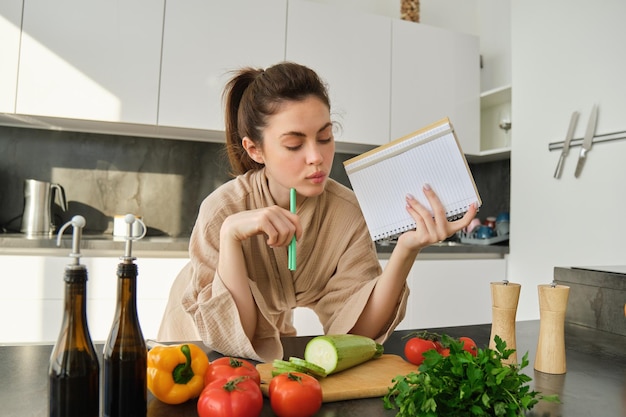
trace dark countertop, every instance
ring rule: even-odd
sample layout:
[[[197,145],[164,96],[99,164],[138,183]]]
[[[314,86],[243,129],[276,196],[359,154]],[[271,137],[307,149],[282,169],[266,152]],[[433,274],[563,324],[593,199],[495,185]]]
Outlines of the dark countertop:
[[[71,247],[71,235],[67,234],[62,238],[60,247],[56,247],[56,237],[28,239],[21,233],[5,233],[0,235],[0,255],[67,256]],[[486,258],[500,258],[509,253],[508,241],[500,244],[490,245],[482,245],[464,244],[446,241],[423,249],[418,257],[423,259]],[[188,258],[189,237],[148,236],[133,243],[133,254],[138,257],[161,258]],[[81,247],[84,256],[99,257],[119,257],[124,251],[125,239],[110,235],[98,234],[94,235],[84,234]],[[377,245],[377,249],[380,259],[387,259],[395,246],[391,245]]]
[[[539,330],[539,320],[516,323],[518,361],[528,351],[530,364],[523,371],[531,377],[531,388],[546,394],[559,394],[562,404],[540,402],[526,416],[539,417],[587,417],[591,416],[614,417],[626,416],[626,337],[571,324],[565,324],[565,335],[567,372],[562,375],[544,374],[533,370],[534,356]],[[18,346],[0,346],[0,402],[4,417],[43,416],[48,414],[47,371],[52,345],[22,345]],[[395,412],[383,409],[381,398],[365,399],[325,403],[317,416],[329,417],[394,416]],[[195,400],[176,406],[166,405],[149,396],[148,405],[148,416],[197,416]],[[431,329],[439,333],[445,333],[455,337],[466,336],[472,337],[481,348],[488,344],[491,328],[490,324]],[[304,346],[311,337],[292,337],[283,339],[286,357],[303,355]],[[402,355],[403,342],[402,337],[411,331],[396,331],[385,344],[385,352]],[[273,416],[269,402],[266,398],[261,416]],[[212,360],[220,356],[211,351],[208,355]],[[97,345],[97,350],[102,352],[102,345]]]

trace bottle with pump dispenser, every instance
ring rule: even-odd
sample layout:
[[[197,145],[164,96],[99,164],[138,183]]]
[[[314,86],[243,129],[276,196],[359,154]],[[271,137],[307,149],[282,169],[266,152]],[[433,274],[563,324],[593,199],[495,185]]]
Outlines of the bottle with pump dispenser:
[[[117,304],[112,327],[104,348],[104,381],[103,416],[108,417],[145,417],[147,412],[147,347],[140,326],[138,318],[136,300],[137,278],[137,265],[133,262],[136,258],[132,257],[132,242],[141,238],[145,235],[146,227],[140,220],[129,214],[124,218],[127,225],[125,252],[117,269],[118,284],[117,297]],[[132,226],[136,220],[143,226],[143,234],[138,237],[133,237]]]
[[[65,288],[64,313],[60,334],[51,354],[49,368],[49,417],[97,417],[99,413],[99,364],[97,355],[92,342],[87,323],[86,306],[87,268],[79,263],[82,231],[86,223],[82,216],[74,216],[71,221],[62,226],[58,233],[57,246],[59,246],[63,233],[68,226],[73,226],[72,251],[70,255],[73,259],[72,263],[66,266],[64,274]]]

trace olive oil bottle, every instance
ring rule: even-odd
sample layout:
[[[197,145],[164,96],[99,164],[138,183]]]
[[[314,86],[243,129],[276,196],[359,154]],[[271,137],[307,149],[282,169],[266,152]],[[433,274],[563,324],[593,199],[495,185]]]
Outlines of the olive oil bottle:
[[[125,253],[117,269],[117,305],[111,330],[104,348],[104,365],[103,384],[104,388],[103,407],[103,416],[108,417],[145,417],[147,410],[147,349],[138,318],[136,299],[138,269],[132,256],[132,242],[138,238],[132,237],[132,225],[137,219],[132,215],[127,215],[125,219],[127,226]],[[145,225],[140,221],[144,229],[145,235]]]
[[[66,267],[64,273],[65,289],[64,312],[60,333],[51,355],[49,367],[49,417],[97,417],[99,413],[99,362],[88,328],[86,311],[87,268],[79,263],[82,229],[85,225],[85,219],[81,216],[75,216],[72,220],[64,225],[59,231],[57,245],[60,244],[60,240],[65,229],[73,225],[72,254],[73,262]]]

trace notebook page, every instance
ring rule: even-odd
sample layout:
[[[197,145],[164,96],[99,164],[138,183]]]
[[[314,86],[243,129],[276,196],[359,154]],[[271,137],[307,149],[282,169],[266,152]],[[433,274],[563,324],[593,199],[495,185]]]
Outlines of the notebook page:
[[[357,197],[373,240],[378,240],[396,235],[405,231],[415,228],[415,222],[405,209],[407,192],[411,194],[422,204],[430,210],[430,205],[422,191],[424,184],[430,184],[442,201],[448,218],[454,218],[463,214],[473,202],[481,202],[472,177],[449,123],[443,123],[425,132],[420,132],[391,146],[386,146],[371,155],[346,162],[346,169],[353,189]]]

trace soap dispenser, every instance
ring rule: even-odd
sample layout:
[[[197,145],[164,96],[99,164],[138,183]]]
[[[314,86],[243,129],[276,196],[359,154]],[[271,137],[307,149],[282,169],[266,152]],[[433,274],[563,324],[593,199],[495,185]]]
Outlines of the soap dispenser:
[[[74,216],[71,221],[63,225],[58,233],[57,244],[59,247],[64,230],[73,225],[72,251],[69,256],[74,259],[65,269],[64,275],[65,287],[64,314],[60,334],[51,354],[48,374],[49,378],[49,417],[99,417],[99,363],[88,328],[86,310],[87,268],[79,262],[82,231],[86,223],[82,216]]]
[[[145,236],[146,228],[142,221],[129,214],[125,218],[127,229],[125,240],[125,252],[117,268],[117,303],[112,326],[104,348],[104,381],[103,416],[108,417],[145,417],[147,412],[147,347],[143,336],[138,317],[136,299],[138,269],[132,254],[132,242]],[[137,237],[133,237],[133,224],[137,221],[143,226],[143,234]]]

